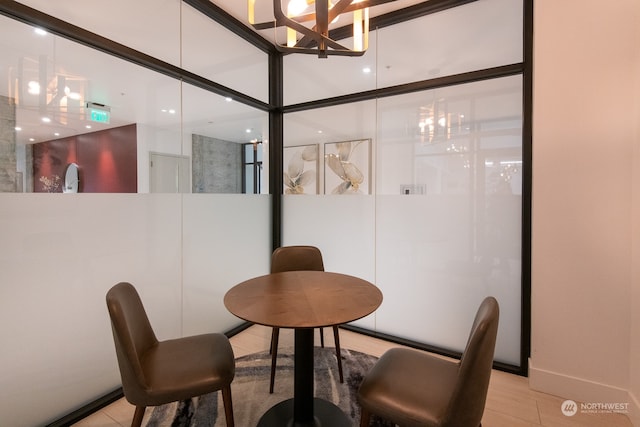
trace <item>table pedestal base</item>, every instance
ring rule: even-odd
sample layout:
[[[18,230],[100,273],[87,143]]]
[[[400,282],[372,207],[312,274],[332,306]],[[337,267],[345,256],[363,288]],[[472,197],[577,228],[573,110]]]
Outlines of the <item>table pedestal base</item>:
[[[328,401],[318,398],[313,398],[314,419],[307,422],[294,422],[293,417],[294,407],[294,403],[293,399],[286,400],[277,404],[271,408],[263,415],[258,423],[258,427],[352,427],[353,423],[339,407]]]

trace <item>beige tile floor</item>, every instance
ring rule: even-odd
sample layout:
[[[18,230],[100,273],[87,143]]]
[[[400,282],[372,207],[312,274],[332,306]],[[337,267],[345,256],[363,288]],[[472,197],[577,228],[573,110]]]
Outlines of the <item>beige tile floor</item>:
[[[527,378],[493,370],[484,416],[482,422],[482,427],[531,427],[535,426],[558,427],[632,427],[631,423],[626,416],[619,414],[589,414],[579,413],[572,417],[565,417],[560,409],[563,398],[529,390]],[[129,426],[135,409],[123,398],[74,425],[78,427],[112,427]],[[269,349],[270,328],[255,325],[230,339],[237,357]],[[378,356],[388,349],[398,345],[341,329],[340,334],[342,347]],[[288,330],[281,330],[280,347],[293,346],[293,332]],[[326,345],[333,345],[331,329],[325,329]],[[152,411],[147,411],[147,415]]]

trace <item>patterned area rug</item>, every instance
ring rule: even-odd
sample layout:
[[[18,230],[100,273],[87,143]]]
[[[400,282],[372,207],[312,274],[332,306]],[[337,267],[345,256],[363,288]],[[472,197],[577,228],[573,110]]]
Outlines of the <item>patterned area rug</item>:
[[[267,352],[257,353],[236,359],[236,373],[232,386],[232,395],[236,427],[255,427],[259,419],[266,411],[274,405],[293,396],[293,348],[279,350],[274,394],[269,394],[269,382],[271,357]],[[342,350],[344,382],[340,384],[334,348],[316,347],[314,351],[315,381],[315,396],[333,402],[352,418],[354,427],[359,424],[360,412],[356,397],[357,390],[363,378],[376,361],[376,357],[351,350]],[[196,398],[154,408],[146,427],[210,426],[221,427],[226,426],[221,393],[216,392]],[[371,426],[387,426],[391,425],[374,418]]]

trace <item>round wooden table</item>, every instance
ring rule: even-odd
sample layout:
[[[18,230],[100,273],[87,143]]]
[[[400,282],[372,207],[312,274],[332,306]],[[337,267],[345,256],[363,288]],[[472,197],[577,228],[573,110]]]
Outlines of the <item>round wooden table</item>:
[[[286,426],[303,427],[351,427],[352,422],[342,410],[331,402],[313,397],[313,329],[346,323],[359,319],[375,311],[382,302],[382,294],[378,288],[365,280],[343,274],[319,271],[292,271],[265,275],[248,280],[231,288],[224,297],[224,304],[231,313],[242,319],[266,326],[295,329],[294,382],[294,398],[275,405],[264,414],[257,427],[281,427]]]

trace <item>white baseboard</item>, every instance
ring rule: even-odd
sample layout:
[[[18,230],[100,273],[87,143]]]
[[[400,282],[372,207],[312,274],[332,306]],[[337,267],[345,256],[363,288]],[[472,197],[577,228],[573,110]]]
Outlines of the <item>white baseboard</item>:
[[[535,367],[529,358],[529,387],[534,390],[584,403],[624,403],[628,404],[628,415],[634,425],[640,426],[640,424],[635,422],[633,417],[640,417],[638,401],[630,395],[629,391],[619,387],[575,377],[542,369]]]
[[[640,426],[640,402],[634,395],[630,393],[629,398],[630,405],[629,406],[629,417],[631,421],[633,426]]]

